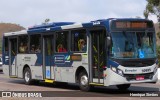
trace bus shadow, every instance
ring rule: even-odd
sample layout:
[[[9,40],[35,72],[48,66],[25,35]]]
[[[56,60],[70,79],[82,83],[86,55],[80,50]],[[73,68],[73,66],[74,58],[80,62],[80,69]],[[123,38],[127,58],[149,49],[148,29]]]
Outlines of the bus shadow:
[[[53,88],[66,89],[75,90],[79,90],[79,89],[78,85],[72,84],[74,85],[72,85],[65,83],[52,83],[54,84],[50,83],[40,82],[36,82],[30,85],[34,86],[47,87]],[[7,82],[11,83],[20,84],[24,85],[23,84],[25,85],[25,83],[23,79],[17,80],[18,79],[14,80],[10,80]]]
[[[147,87],[139,86],[141,87],[137,86],[131,86],[128,90],[124,90],[124,91],[118,89],[114,86],[111,86],[103,88],[101,87],[95,87],[97,88],[92,91],[93,92],[107,94],[116,94],[116,96],[125,96],[127,93],[127,95],[131,93],[153,93],[151,92],[158,93],[159,92],[159,88],[151,87]]]
[[[0,74],[4,74],[2,70],[0,70]]]
[[[114,95],[116,94],[116,96],[127,96],[125,95],[129,96],[130,93],[159,93],[159,88],[154,87],[138,86],[131,86],[128,90],[124,91],[119,90],[114,86],[111,86],[107,87],[94,87],[91,92],[86,92],[89,93],[95,94],[98,95],[96,94],[103,95],[101,94],[107,95],[105,94]],[[53,84],[41,82],[40,82],[36,84],[31,85],[34,86],[38,86],[45,87],[56,88],[63,89],[74,90],[72,91],[78,90],[79,92],[79,86],[77,84],[73,84],[59,83]],[[12,83],[21,84],[25,84],[23,80],[11,80],[8,82]]]

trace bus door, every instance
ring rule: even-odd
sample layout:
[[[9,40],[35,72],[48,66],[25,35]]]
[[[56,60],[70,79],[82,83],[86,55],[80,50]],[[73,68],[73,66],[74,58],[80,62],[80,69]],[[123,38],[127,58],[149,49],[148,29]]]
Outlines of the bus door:
[[[106,35],[105,30],[99,29],[97,30],[90,31],[91,35],[91,41],[90,45],[91,43],[90,49],[91,47],[91,67],[92,65],[91,71],[92,75],[91,75],[93,80],[91,81],[94,83],[104,83],[103,80],[103,67],[106,66],[106,56],[105,43],[105,39]]]
[[[43,36],[43,71],[44,79],[54,79],[53,68],[53,60],[52,62],[53,58],[52,60],[53,56],[53,35],[47,35]]]
[[[17,76],[17,69],[16,65],[17,61],[16,63],[17,57],[16,59],[17,55],[17,38],[9,38],[9,75],[12,76]]]

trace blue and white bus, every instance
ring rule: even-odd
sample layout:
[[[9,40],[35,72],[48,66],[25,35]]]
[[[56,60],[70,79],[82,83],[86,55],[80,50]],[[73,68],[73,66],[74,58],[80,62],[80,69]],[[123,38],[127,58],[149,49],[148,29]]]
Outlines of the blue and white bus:
[[[93,21],[86,23],[62,22],[53,23],[35,26],[23,31],[17,32],[4,33],[3,38],[3,69],[4,73],[8,75],[12,78],[23,78],[26,84],[30,84],[37,80],[51,83],[56,82],[79,83],[80,89],[84,91],[88,91],[94,86],[105,86],[116,85],[120,89],[128,89],[132,83],[156,83],[158,79],[158,74],[157,70],[158,64],[156,53],[156,36],[154,26],[152,20],[129,18],[120,19],[114,18],[99,20]]]

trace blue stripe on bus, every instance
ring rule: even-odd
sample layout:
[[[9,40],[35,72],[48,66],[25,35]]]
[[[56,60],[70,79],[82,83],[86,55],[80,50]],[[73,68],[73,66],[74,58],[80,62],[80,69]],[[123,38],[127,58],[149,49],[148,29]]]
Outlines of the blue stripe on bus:
[[[39,66],[43,65],[43,61],[42,54],[36,54],[37,58],[36,63],[35,61],[35,66]]]
[[[50,23],[42,25],[39,25],[29,28],[29,30],[38,29],[43,28],[56,27],[61,26],[74,24],[76,22],[53,22],[55,23]]]
[[[116,62],[109,59],[108,62],[108,68],[110,68],[110,66],[117,67],[120,65]]]
[[[74,62],[70,60],[70,54],[68,53],[59,53],[61,54],[56,54],[48,56],[45,56],[45,66],[50,66],[65,67],[71,67],[73,63]],[[36,54],[37,58],[36,63],[35,61],[35,66],[39,66],[43,65],[43,61],[42,54]]]
[[[43,28],[39,29],[41,28],[29,30],[28,31],[27,30],[28,34],[33,34],[33,33],[37,34],[35,33],[39,34],[37,33],[42,32],[55,31],[59,31],[63,29],[60,27],[50,27],[48,31],[46,28]]]

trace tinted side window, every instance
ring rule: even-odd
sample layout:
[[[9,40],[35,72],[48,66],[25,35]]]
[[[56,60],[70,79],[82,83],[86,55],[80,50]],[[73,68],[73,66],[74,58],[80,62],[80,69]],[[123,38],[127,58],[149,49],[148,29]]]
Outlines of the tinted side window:
[[[80,29],[82,30],[75,30],[71,31],[71,49],[72,51],[85,52],[87,49],[87,39],[86,30],[84,29]]]
[[[67,52],[68,50],[68,33],[70,32],[65,31],[63,32],[57,32],[56,35],[56,52]]]
[[[39,35],[31,35],[30,38],[30,53],[41,53],[41,35],[37,34]]]
[[[19,36],[18,39],[18,52],[21,53],[27,53],[28,51],[28,36],[26,35],[22,36]]]

